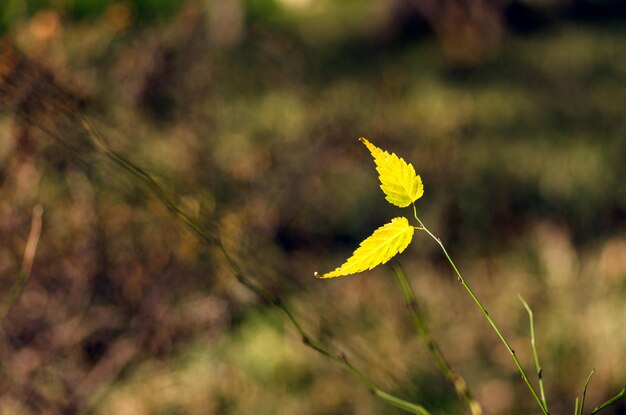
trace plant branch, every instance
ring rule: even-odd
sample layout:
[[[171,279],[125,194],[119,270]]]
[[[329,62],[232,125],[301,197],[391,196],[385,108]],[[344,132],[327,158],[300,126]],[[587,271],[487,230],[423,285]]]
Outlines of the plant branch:
[[[532,310],[521,294],[518,294],[518,297],[522,303],[528,314],[529,318],[531,342],[531,346],[533,353],[540,392],[541,400],[546,411],[549,412],[547,401],[544,388],[542,367],[541,367],[537,350],[536,343],[534,324],[534,314]]]
[[[609,406],[614,404],[623,398],[626,397],[626,387],[624,387],[617,395],[609,399],[592,410],[589,414],[589,415],[593,415],[608,407]]]
[[[591,379],[595,372],[595,369],[592,369],[585,382],[583,387],[578,415],[583,415],[583,412],[586,395],[587,389]]]
[[[540,407],[544,415],[549,415],[548,411],[544,407],[542,402],[534,388],[530,382],[528,377],[514,351],[482,303],[462,276],[456,265],[447,251],[441,240],[432,233],[422,222],[417,215],[415,204],[413,204],[414,215],[421,228],[439,245],[456,275],[458,280],[468,293],[489,323],[511,356],[521,375],[528,388]]]
[[[466,382],[462,376],[452,368],[444,356],[437,342],[432,336],[419,307],[413,290],[409,282],[403,269],[397,261],[393,261],[392,266],[393,272],[400,286],[410,315],[417,334],[425,344],[433,362],[439,371],[454,387],[458,396],[465,401],[472,415],[483,415],[482,406],[476,400],[473,396]]]

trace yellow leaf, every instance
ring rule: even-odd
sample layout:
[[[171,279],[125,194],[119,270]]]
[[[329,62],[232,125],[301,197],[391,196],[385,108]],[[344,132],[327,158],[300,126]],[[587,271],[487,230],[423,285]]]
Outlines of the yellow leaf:
[[[414,233],[414,229],[405,217],[396,217],[386,224],[376,230],[373,234],[363,241],[350,258],[340,267],[331,272],[324,274],[314,273],[317,278],[328,278],[344,276],[357,273],[374,268],[378,265],[386,263],[394,256],[404,251],[411,241]]]
[[[414,167],[393,153],[389,153],[379,148],[364,138],[358,139],[364,143],[374,158],[374,159],[381,183],[381,188],[385,194],[388,202],[399,207],[406,207],[418,199],[423,195],[423,185],[420,176],[416,175]]]

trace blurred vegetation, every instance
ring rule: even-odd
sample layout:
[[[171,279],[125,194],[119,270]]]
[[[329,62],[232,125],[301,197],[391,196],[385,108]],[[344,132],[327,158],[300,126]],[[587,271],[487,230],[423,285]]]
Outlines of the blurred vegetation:
[[[210,1],[1,0],[0,7],[0,215],[0,292],[7,293],[20,271],[33,205],[43,206],[43,228],[29,283],[3,323],[0,335],[0,413],[188,414],[393,414],[336,365],[306,348],[283,316],[238,283],[216,249],[204,246],[141,187],[91,147],[63,108],[66,101],[76,102],[117,150],[153,174],[184,208],[226,239],[228,247],[261,285],[283,296],[307,327],[387,390],[422,404],[437,414],[464,414],[465,408],[433,366],[412,327],[390,270],[383,267],[356,277],[326,281],[314,280],[313,272],[335,268],[364,237],[394,214],[379,192],[371,158],[356,139],[363,135],[412,162],[425,182],[425,196],[417,203],[421,216],[443,240],[528,369],[532,373],[527,316],[516,295],[520,291],[533,308],[548,397],[553,414],[569,413],[591,367],[597,370],[588,392],[589,409],[620,391],[626,381],[626,336],[622,326],[626,318],[626,63],[626,13],[622,1],[592,0],[474,2],[283,0]],[[400,257],[443,351],[490,414],[529,414],[536,409],[506,352],[454,278],[435,245],[416,234],[416,242]],[[603,413],[626,414],[624,401]]]

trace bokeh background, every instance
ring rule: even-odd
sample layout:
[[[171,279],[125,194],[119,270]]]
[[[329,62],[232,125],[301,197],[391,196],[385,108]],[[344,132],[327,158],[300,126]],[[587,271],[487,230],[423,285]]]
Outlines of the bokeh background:
[[[186,211],[223,237],[228,248],[256,282],[284,299],[305,327],[388,391],[422,404],[435,414],[462,414],[467,410],[437,371],[414,332],[399,289],[388,266],[353,277],[317,281],[312,273],[337,267],[369,233],[395,216],[412,214],[385,203],[370,155],[357,140],[360,135],[412,162],[425,183],[425,195],[416,205],[422,218],[446,244],[467,279],[506,334],[528,372],[533,372],[527,316],[516,295],[521,292],[535,311],[538,346],[552,414],[570,413],[591,368],[597,369],[588,391],[588,410],[619,392],[626,380],[626,8],[621,0],[230,0],[180,1],[170,0],[0,0],[0,291],[5,297],[19,274],[34,205],[43,207],[43,227],[30,279],[2,324],[0,335],[0,414],[400,414],[399,410],[382,405],[338,365],[306,347],[283,314],[237,282],[218,249],[202,243],[136,180],[88,144],[64,103],[75,102],[116,150],[152,174]],[[434,337],[489,414],[539,413],[505,349],[454,277],[436,245],[420,233],[399,259],[411,280]],[[626,414],[624,401],[603,413]]]

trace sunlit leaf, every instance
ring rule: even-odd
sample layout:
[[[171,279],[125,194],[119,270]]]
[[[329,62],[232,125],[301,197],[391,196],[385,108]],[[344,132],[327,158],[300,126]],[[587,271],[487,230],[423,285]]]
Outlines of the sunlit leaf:
[[[374,159],[381,183],[381,188],[385,194],[388,202],[399,207],[406,207],[418,199],[423,195],[423,185],[420,176],[416,174],[414,167],[393,153],[389,153],[379,148],[364,138],[358,139],[364,143],[374,158]]]
[[[376,230],[373,234],[363,241],[353,254],[343,265],[328,273],[324,274],[314,274],[319,278],[328,278],[344,276],[357,273],[374,268],[378,265],[386,263],[394,256],[404,251],[411,241],[414,233],[414,229],[405,217],[396,217],[386,224]]]

